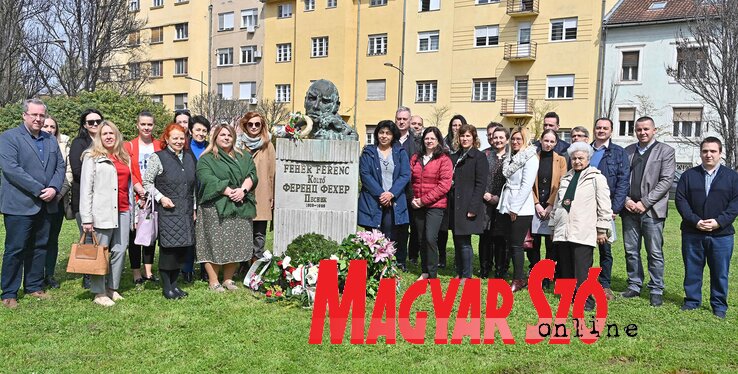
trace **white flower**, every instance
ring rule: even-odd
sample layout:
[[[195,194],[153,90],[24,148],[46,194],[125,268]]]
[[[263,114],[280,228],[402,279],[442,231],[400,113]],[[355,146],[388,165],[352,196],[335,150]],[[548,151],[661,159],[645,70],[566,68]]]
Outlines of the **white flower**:
[[[300,285],[295,286],[297,287],[292,288],[292,295],[301,295],[303,292],[303,287]]]
[[[291,258],[289,256],[285,256],[283,260],[282,261],[282,265],[283,269],[287,269],[290,265]]]
[[[306,275],[306,280],[309,285],[315,285],[317,281],[318,277],[318,268],[319,267],[315,266],[309,269]]]
[[[303,276],[302,278],[302,273],[303,267],[304,266],[300,265],[292,272],[292,276],[294,280],[298,282],[302,282]]]
[[[335,255],[331,255],[329,259],[331,260],[335,260],[338,261],[339,259],[339,257]]]

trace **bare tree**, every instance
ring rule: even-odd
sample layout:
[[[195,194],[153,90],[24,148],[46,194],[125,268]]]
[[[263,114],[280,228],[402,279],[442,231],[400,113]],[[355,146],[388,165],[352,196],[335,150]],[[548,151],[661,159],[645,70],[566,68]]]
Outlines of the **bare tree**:
[[[533,139],[539,139],[543,131],[543,122],[545,114],[549,112],[555,111],[556,107],[558,106],[553,103],[543,100],[531,100],[532,102],[531,106],[533,114],[532,120],[528,127],[531,132]],[[521,127],[524,123],[519,124],[515,123],[514,126]]]
[[[619,88],[619,86],[616,82],[616,75],[613,75],[613,77],[610,81],[610,86],[607,93],[603,98],[603,101],[600,110],[599,117],[602,117],[611,119],[613,118],[615,105],[617,99]]]
[[[221,123],[235,124],[242,116],[256,106],[249,104],[249,100],[226,99],[214,92],[210,92],[195,96],[189,104],[191,110],[206,117],[214,124]]]
[[[677,47],[678,53],[677,66],[668,67],[667,71],[680,85],[700,98],[713,113],[710,115],[716,119],[711,127],[723,140],[726,165],[735,169],[738,165],[738,10],[734,0],[695,0],[693,16],[688,19],[686,29],[677,34]]]
[[[441,128],[445,121],[445,119],[448,115],[450,108],[449,106],[445,105],[439,107],[433,104],[432,108],[432,112],[429,114],[428,119],[429,125]]]
[[[42,41],[29,46],[25,52],[38,71],[42,72],[44,85],[50,93],[60,93],[73,96],[82,91],[94,91],[99,83],[109,77],[114,80],[135,80],[145,79],[146,74],[131,74],[129,63],[139,61],[136,49],[130,47],[130,39],[139,33],[145,22],[136,18],[136,12],[129,11],[129,1],[117,0],[56,0],[49,3],[48,11],[32,15],[26,32],[30,38]],[[52,42],[56,48],[51,53],[38,47],[47,47]]]
[[[265,123],[271,131],[274,125],[285,124],[289,118],[289,111],[284,102],[280,102],[266,98],[262,98],[257,105],[256,110],[258,112],[262,115]]]

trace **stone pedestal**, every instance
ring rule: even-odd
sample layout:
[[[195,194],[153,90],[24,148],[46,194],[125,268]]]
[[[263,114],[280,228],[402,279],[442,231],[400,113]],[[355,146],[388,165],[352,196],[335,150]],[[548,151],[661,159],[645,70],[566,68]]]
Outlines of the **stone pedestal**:
[[[358,141],[320,140],[310,139],[296,142],[280,138],[276,144],[276,165],[273,251],[275,255],[282,255],[291,241],[298,236],[307,233],[317,233],[339,242],[356,230],[359,177],[359,166],[360,146]]]

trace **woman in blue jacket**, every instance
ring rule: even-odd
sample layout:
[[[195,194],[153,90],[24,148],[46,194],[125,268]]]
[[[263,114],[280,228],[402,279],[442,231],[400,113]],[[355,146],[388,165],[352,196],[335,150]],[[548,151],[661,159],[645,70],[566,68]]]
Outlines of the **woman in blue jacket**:
[[[405,187],[409,183],[411,174],[408,154],[399,143],[400,133],[393,121],[385,120],[379,122],[374,132],[374,137],[376,144],[366,145],[362,153],[359,165],[362,185],[358,203],[358,224],[367,230],[378,229],[382,232],[391,240],[397,240],[401,231],[406,230],[409,223],[409,216],[405,194]],[[399,267],[404,270],[407,251],[407,243],[398,242],[396,256]]]

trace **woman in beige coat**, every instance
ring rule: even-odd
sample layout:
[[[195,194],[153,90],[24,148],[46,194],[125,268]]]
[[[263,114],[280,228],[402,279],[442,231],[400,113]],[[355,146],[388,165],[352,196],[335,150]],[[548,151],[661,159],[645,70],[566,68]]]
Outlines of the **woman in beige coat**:
[[[610,235],[612,214],[609,190],[606,179],[597,168],[590,167],[589,161],[593,151],[591,146],[583,142],[575,142],[567,149],[573,167],[562,178],[549,223],[553,231],[553,240],[556,244],[558,259],[558,270],[561,278],[576,278],[578,287],[586,280],[589,269],[593,263],[593,250],[596,245],[605,243]],[[595,301],[590,296],[585,306],[585,310],[593,310]]]

